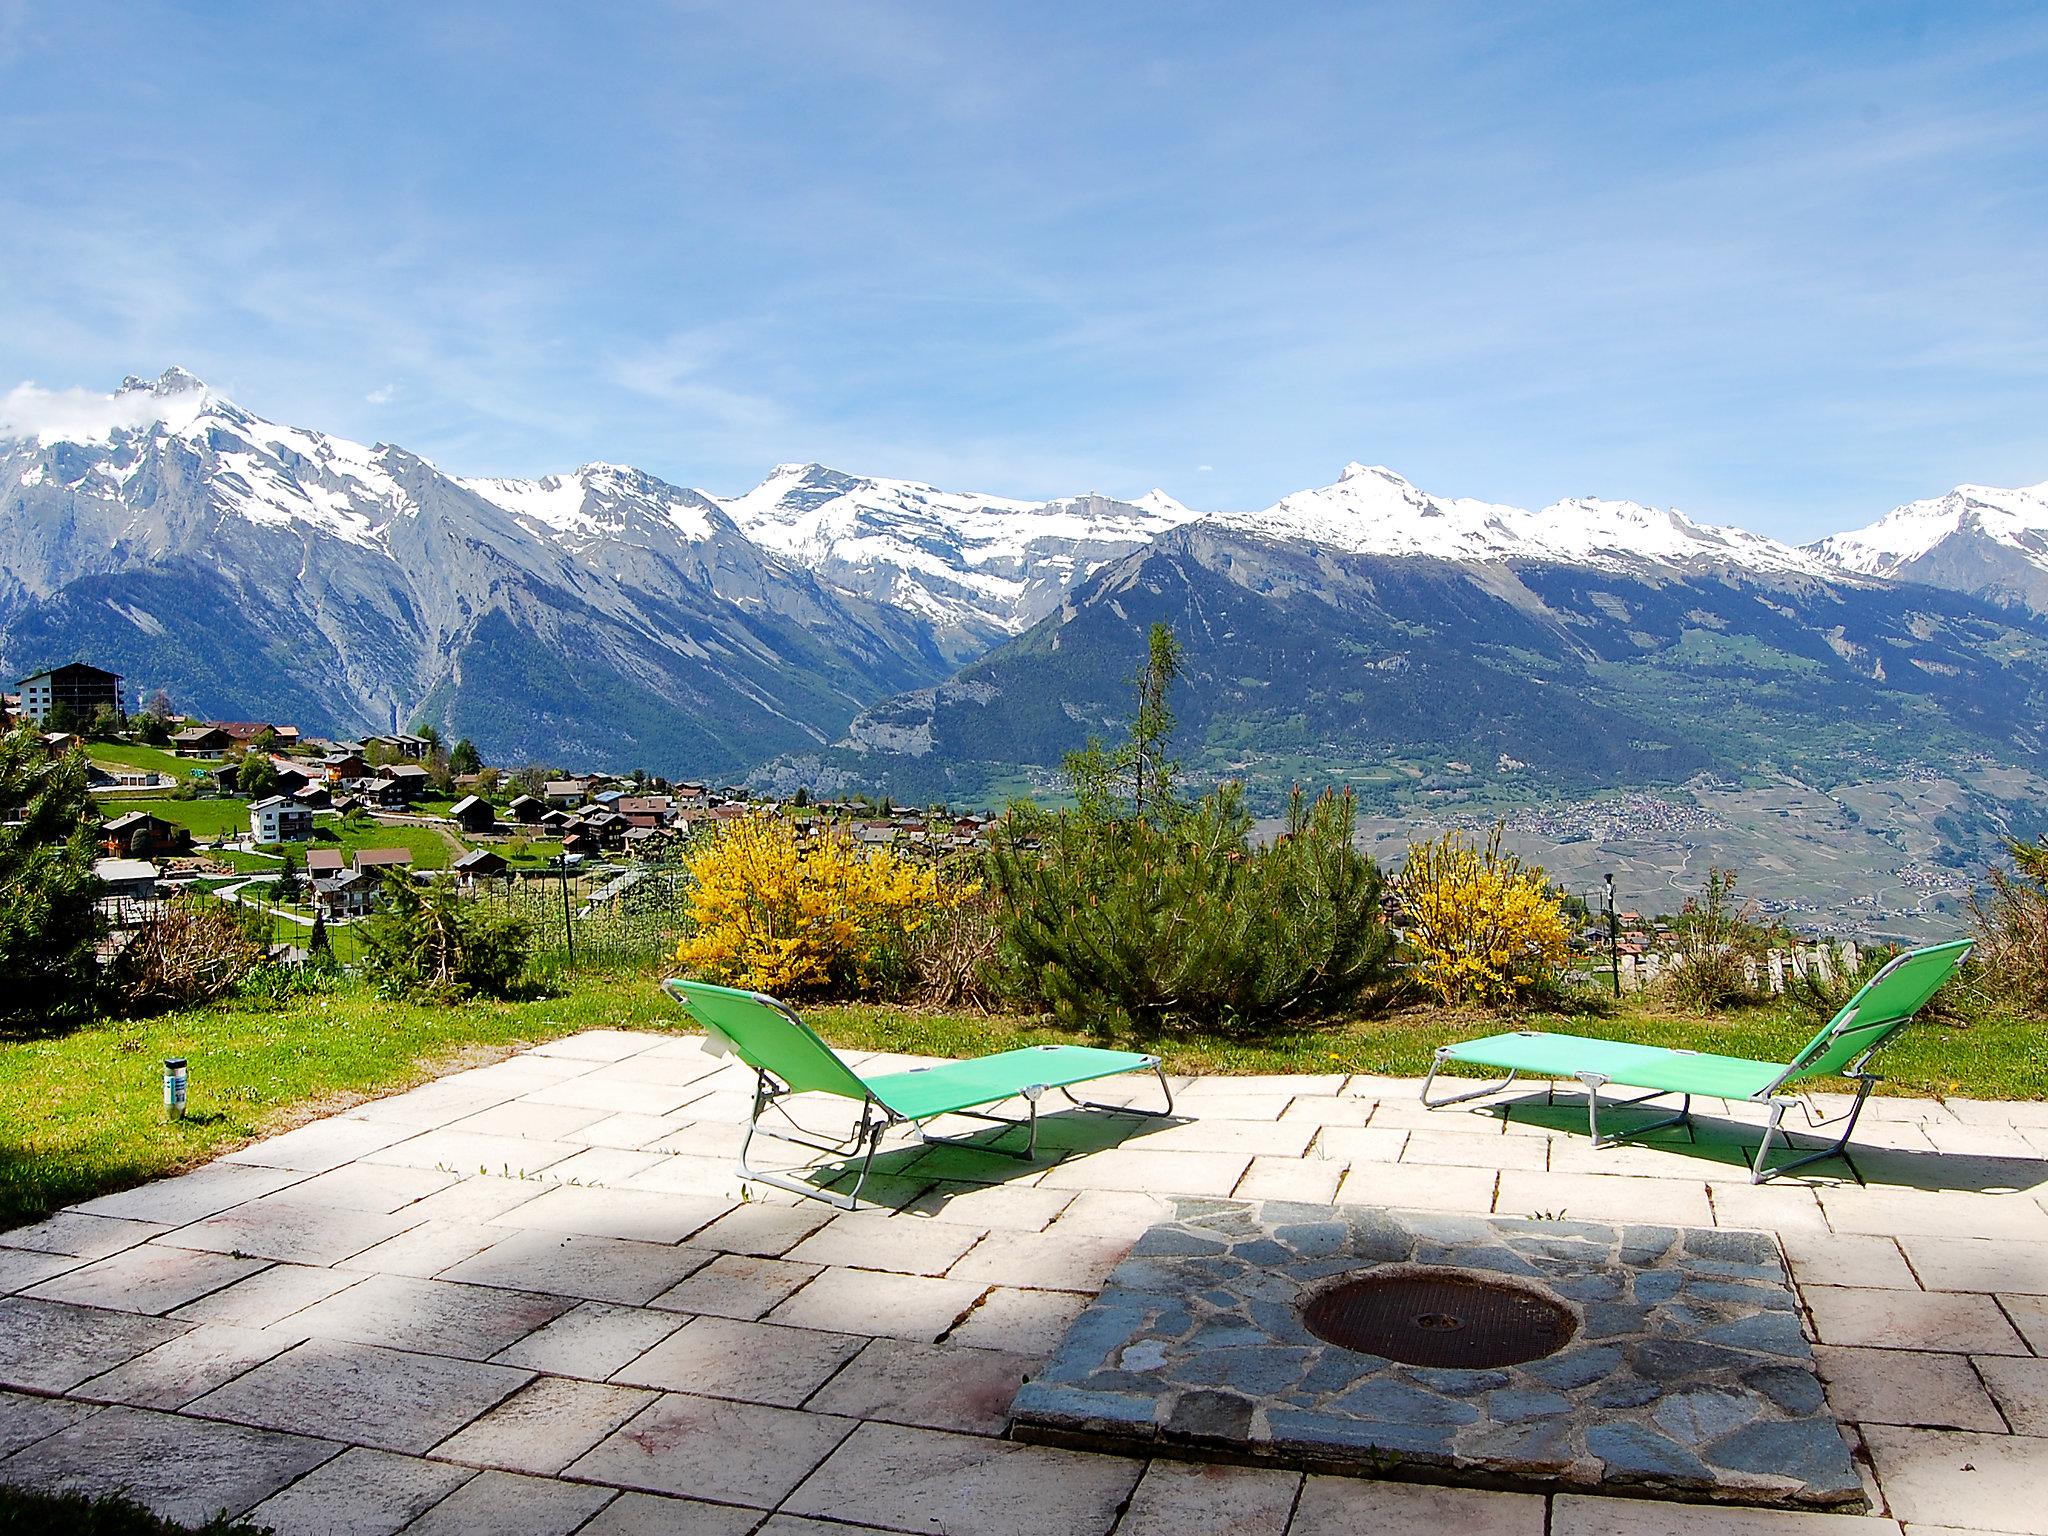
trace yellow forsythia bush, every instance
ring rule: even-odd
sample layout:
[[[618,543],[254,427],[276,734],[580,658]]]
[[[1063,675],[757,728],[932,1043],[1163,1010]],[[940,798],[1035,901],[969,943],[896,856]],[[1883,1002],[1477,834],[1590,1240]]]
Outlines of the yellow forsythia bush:
[[[1540,870],[1501,850],[1498,826],[1482,848],[1453,831],[1432,842],[1411,845],[1395,888],[1400,925],[1419,980],[1446,1003],[1474,1002],[1490,1007],[1513,1006],[1566,959],[1569,929],[1566,917]]]
[[[758,814],[726,825],[716,837],[687,856],[694,928],[677,949],[677,966],[691,976],[778,995],[867,992],[899,949],[903,938],[919,929],[942,904],[937,873],[884,848],[860,850],[846,834],[833,828],[804,839],[792,821]]]

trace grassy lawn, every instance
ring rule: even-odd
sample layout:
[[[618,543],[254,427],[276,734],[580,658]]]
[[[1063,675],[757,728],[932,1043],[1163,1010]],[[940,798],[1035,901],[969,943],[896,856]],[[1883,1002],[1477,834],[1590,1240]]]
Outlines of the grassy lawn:
[[[204,799],[182,800],[162,796],[109,797],[95,802],[108,819],[133,810],[140,810],[188,830],[196,840],[210,840],[222,835],[246,832],[249,827],[249,802],[239,799]]]
[[[344,828],[337,817],[316,817],[314,839],[298,846],[303,868],[303,851],[308,848],[338,848],[348,855],[365,848],[405,847],[413,852],[413,868],[427,870],[446,869],[454,857],[445,838],[431,827],[380,824],[372,820],[355,829]]]
[[[180,757],[168,750],[139,743],[88,741],[86,747],[88,758],[97,763],[159,772],[180,780],[189,777],[195,769],[210,771],[219,766],[219,759]]]
[[[530,1001],[430,1007],[384,1002],[356,982],[273,1009],[239,1002],[139,1021],[111,1020],[56,1038],[0,1038],[0,1228],[27,1221],[61,1205],[155,1178],[367,1097],[398,1091],[446,1070],[558,1036],[596,1027],[678,1028],[683,1018],[647,977],[579,976],[565,995]],[[1254,1040],[1211,1034],[1183,1034],[1157,1045],[1172,1070],[1203,1073],[1324,1072],[1421,1073],[1436,1043],[1501,1028],[1497,1019],[1421,1010]],[[1910,1029],[1883,1059],[1890,1092],[2048,1098],[2048,1049],[2032,1022],[1991,1019],[1964,1026],[1934,1021]],[[899,1007],[845,1006],[809,1009],[806,1016],[836,1045],[957,1057],[1064,1038],[1041,1019],[947,1015]],[[1714,1021],[1631,1009],[1600,1016],[1531,1019],[1531,1027],[1565,1028],[1610,1037],[1782,1060],[1812,1033],[1811,1023],[1782,1009],[1756,1009]],[[160,1106],[160,1060],[176,1054],[191,1061],[191,1116],[167,1122]]]

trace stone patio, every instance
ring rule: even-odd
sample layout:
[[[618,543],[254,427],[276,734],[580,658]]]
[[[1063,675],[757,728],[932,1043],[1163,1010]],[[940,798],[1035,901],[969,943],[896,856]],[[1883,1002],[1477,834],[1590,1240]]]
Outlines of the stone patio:
[[[847,1214],[785,1196],[744,1200],[730,1170],[749,1083],[687,1037],[597,1030],[282,1134],[184,1176],[102,1198],[0,1237],[0,1481],[131,1491],[187,1520],[226,1506],[284,1532],[847,1536],[865,1531],[1003,1536],[1330,1536],[1364,1530],[1612,1536],[1658,1533],[2048,1533],[2048,1105],[1878,1100],[1853,1165],[1817,1164],[1811,1178],[1752,1188],[1742,1165],[1757,1132],[1749,1113],[1701,1102],[1698,1128],[1595,1154],[1572,1094],[1426,1113],[1411,1082],[1335,1074],[1177,1083],[1179,1121],[1050,1115],[1033,1165],[909,1143],[877,1160],[885,1210]],[[1877,1514],[1834,1516],[1439,1487],[1091,1453],[1003,1439],[1010,1402],[1172,1196],[1767,1231],[1782,1245],[1819,1370]],[[871,1056],[866,1071],[916,1064]]]

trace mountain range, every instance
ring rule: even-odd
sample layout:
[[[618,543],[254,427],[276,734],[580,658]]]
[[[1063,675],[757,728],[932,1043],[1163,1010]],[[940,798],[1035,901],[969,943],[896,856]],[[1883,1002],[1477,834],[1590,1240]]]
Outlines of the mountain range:
[[[1388,469],[1361,465],[1256,512],[1197,513],[1164,493],[1022,501],[789,463],[740,496],[720,497],[607,463],[537,480],[455,477],[414,453],[267,422],[176,369],[49,420],[17,407],[0,420],[0,665],[21,672],[79,655],[204,716],[290,719],[313,731],[344,733],[430,719],[502,762],[547,761],[969,798],[1042,784],[1063,753],[1122,718],[1146,625],[1170,621],[1189,652],[1180,751],[1196,773],[1240,775],[1267,794],[1294,777],[1340,777],[1389,795],[1453,783],[1555,791],[1783,771],[1823,778],[1916,761],[2039,763],[2048,666],[2048,492],[1966,486],[1804,548],[1631,502],[1579,498],[1536,510],[1430,495]]]

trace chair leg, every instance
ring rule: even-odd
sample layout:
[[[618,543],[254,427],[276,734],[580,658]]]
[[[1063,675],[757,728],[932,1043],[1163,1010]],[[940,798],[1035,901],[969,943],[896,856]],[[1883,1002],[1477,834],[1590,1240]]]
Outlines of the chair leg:
[[[1603,1138],[1599,1128],[1600,1089],[1609,1080],[1596,1074],[1586,1073],[1577,1077],[1587,1091],[1589,1126],[1592,1146],[1596,1149],[1607,1149],[1648,1132],[1686,1123],[1690,1120],[1690,1094],[1682,1094],[1682,1106],[1677,1113]],[[1638,1098],[1621,1101],[1609,1107],[1617,1108],[1636,1106],[1669,1096],[1669,1092],[1661,1091],[1646,1094]]]
[[[1081,1099],[1064,1086],[1058,1090],[1075,1107],[1115,1114],[1122,1114],[1150,1118],[1166,1118],[1174,1114],[1171,1087],[1160,1063],[1155,1062],[1152,1068],[1162,1091],[1165,1107],[1154,1110]]]
[[[752,1168],[749,1158],[751,1143],[759,1129],[760,1114],[780,1096],[770,1086],[764,1074],[758,1074],[754,1108],[745,1131],[736,1170],[743,1181],[765,1185],[851,1211],[858,1209],[858,1196],[863,1189],[881,1139],[889,1124],[887,1117],[875,1118],[869,1105],[864,1105],[850,1144],[856,1152],[866,1144],[854,1190],[845,1196],[777,1171]],[[841,1149],[803,1140],[803,1144],[839,1154]]]
[[[1435,1054],[1421,1090],[1421,1101],[1426,1109],[1435,1109],[1492,1095],[1504,1091],[1516,1081],[1517,1072],[1511,1070],[1505,1079],[1473,1090],[1431,1100],[1430,1090],[1439,1069],[1447,1058],[1444,1050],[1440,1049]]]
[[[1870,1094],[1882,1079],[1876,1076],[1859,1074],[1858,1091],[1840,1137],[1825,1147],[1776,1165],[1769,1165],[1768,1158],[1772,1137],[1780,1137],[1788,1149],[1795,1147],[1790,1132],[1782,1128],[1783,1115],[1798,1101],[1790,1098],[1771,1099],[1771,1112],[1752,1172],[1752,1184],[1760,1184],[1812,1163],[1839,1156],[1846,1156],[1846,1147]]]

